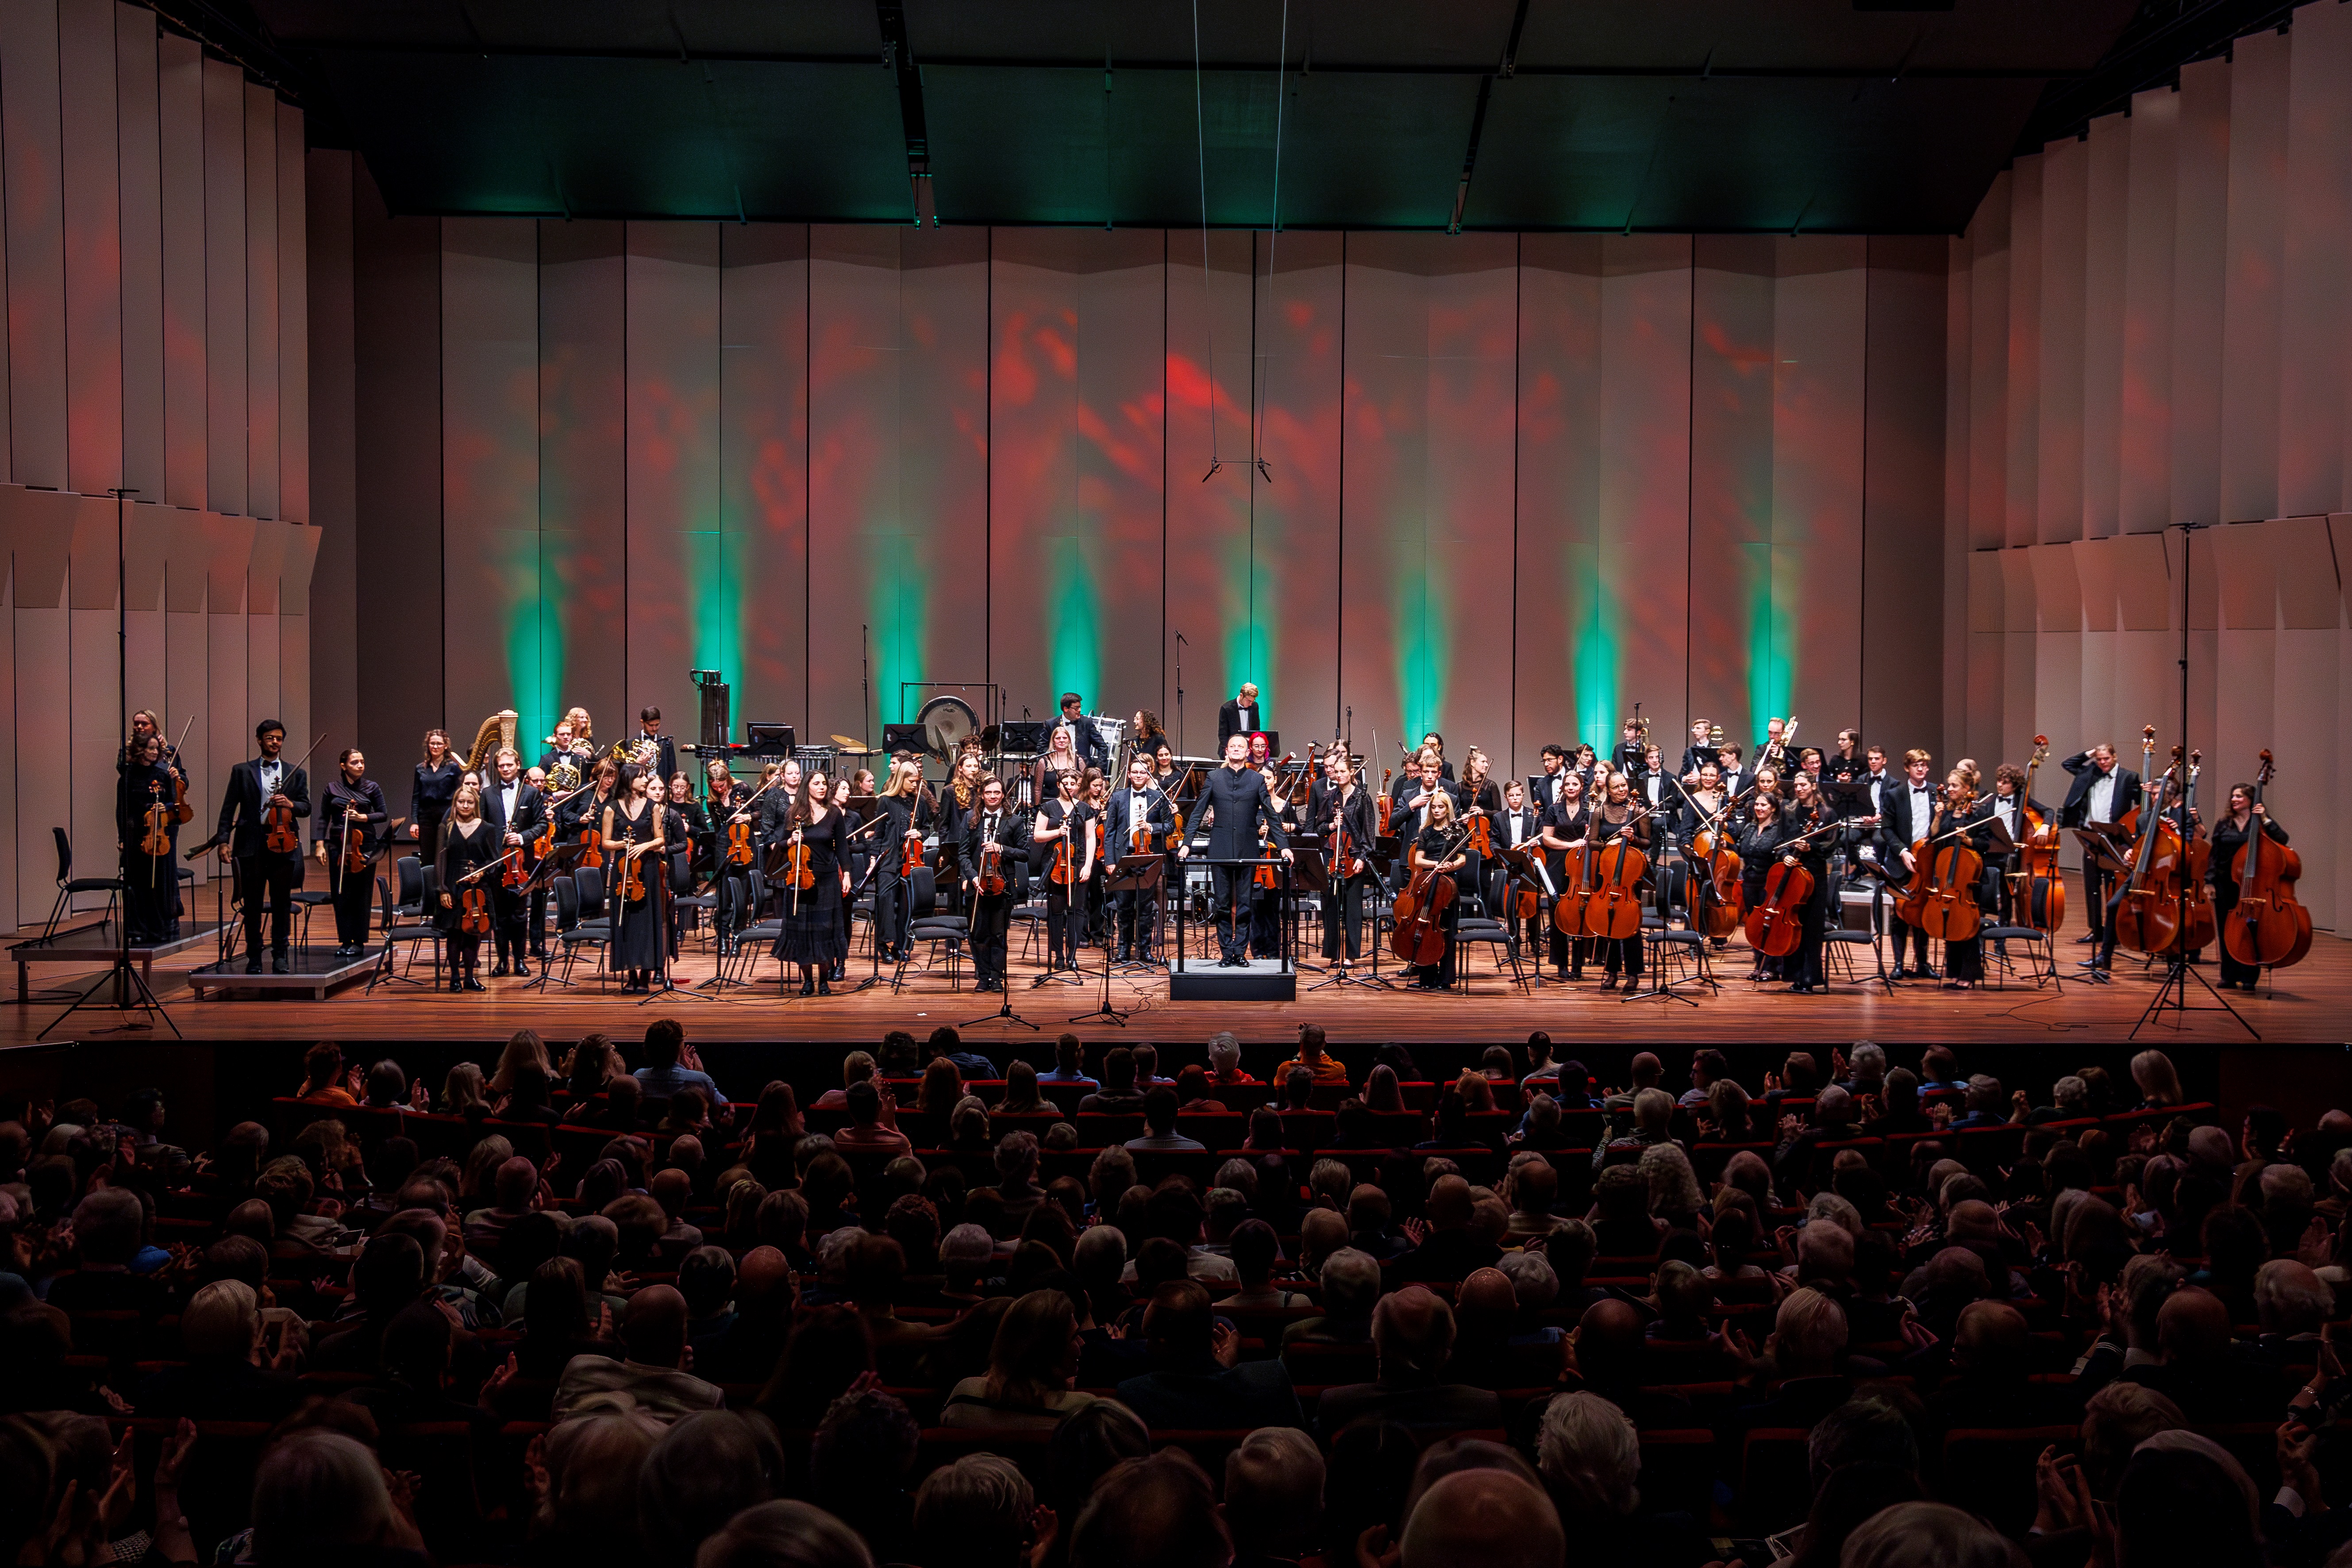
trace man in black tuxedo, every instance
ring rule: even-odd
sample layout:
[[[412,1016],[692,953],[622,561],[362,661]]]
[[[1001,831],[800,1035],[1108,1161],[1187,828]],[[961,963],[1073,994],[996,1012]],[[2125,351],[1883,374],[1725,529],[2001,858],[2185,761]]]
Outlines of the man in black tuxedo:
[[[1150,760],[1139,753],[1129,760],[1127,784],[1111,795],[1106,806],[1107,855],[1111,865],[1126,855],[1135,853],[1133,835],[1139,830],[1149,833],[1148,848],[1152,852],[1161,851],[1173,826],[1173,808],[1166,794],[1152,781]],[[1157,934],[1158,889],[1124,889],[1114,894],[1118,963],[1150,962]]]
[[[265,815],[272,805],[286,805],[299,821],[312,815],[304,770],[283,762],[286,726],[273,718],[256,726],[259,757],[236,764],[225,790],[217,823],[221,858],[234,864],[237,895],[243,901],[247,958],[246,973],[261,973],[261,938],[265,900],[269,916],[272,972],[280,975],[291,973],[289,956],[292,892],[302,884],[303,868],[300,844],[283,853],[268,848]]]
[[[2060,826],[2072,829],[2089,824],[2116,822],[2141,801],[2142,781],[2134,771],[2119,766],[2117,753],[2112,743],[2103,742],[2086,752],[2065,758],[2061,764],[2073,779],[2060,811]],[[2116,939],[2107,907],[2115,879],[2086,854],[2084,869],[2087,930],[2077,942],[2095,944],[2095,955],[2084,966],[2105,970],[2111,959]]]
[[[1086,764],[1107,773],[1111,764],[1108,747],[1093,722],[1083,714],[1083,698],[1076,692],[1065,692],[1060,699],[1060,722],[1073,731],[1073,750]]]
[[[984,778],[978,802],[963,827],[961,863],[967,874],[965,888],[971,909],[970,931],[978,990],[1000,992],[1004,989],[1010,911],[1016,900],[1015,881],[1018,868],[1025,864],[1031,844],[1031,814],[1005,805],[1003,781],[992,775]],[[983,893],[978,884],[985,848],[991,842],[1002,847],[998,867],[1006,885],[1000,892]]]
[[[1265,728],[1263,711],[1259,700],[1259,689],[1255,683],[1244,682],[1236,697],[1224,702],[1220,708],[1218,742],[1221,752],[1227,740],[1236,733],[1246,735]]]
[[[1505,808],[1494,820],[1490,830],[1496,852],[1488,868],[1490,877],[1486,898],[1490,910],[1507,911],[1512,867],[1502,851],[1528,847],[1539,859],[1543,851],[1537,842],[1543,814],[1528,805],[1525,783],[1515,779],[1505,784]],[[1539,916],[1528,921],[1525,935],[1530,952],[1540,952],[1538,945],[1543,929]],[[1500,917],[1508,928],[1512,921],[1507,912]]]
[[[1249,744],[1245,734],[1236,731],[1225,739],[1223,765],[1208,772],[1192,816],[1194,823],[1208,821],[1207,857],[1214,861],[1240,861],[1258,856],[1258,829],[1261,825],[1286,864],[1293,858],[1263,775],[1247,767]],[[1212,900],[1223,967],[1245,966],[1244,950],[1251,935],[1247,914],[1236,921],[1236,908],[1250,908],[1253,871],[1248,866],[1219,864],[1211,867]],[[1179,858],[1189,855],[1189,845],[1178,846]]]
[[[1541,773],[1528,776],[1529,804],[1538,816],[1559,803],[1562,779],[1567,772],[1569,754],[1567,748],[1557,743],[1544,745],[1541,751]]]
[[[521,847],[545,823],[545,807],[542,794],[520,775],[519,754],[511,748],[499,748],[494,759],[494,776],[481,793],[482,816],[498,837],[497,852],[502,856],[513,851],[517,864],[528,869],[528,858]],[[502,870],[486,878],[492,889],[495,953],[492,977],[529,973],[525,912],[528,900],[520,889],[506,888]]]
[[[662,713],[657,706],[646,705],[640,711],[640,734],[633,741],[633,751],[646,750],[649,742],[654,757],[654,768],[665,791],[669,780],[677,771],[676,739],[662,732]]]
[[[1928,779],[1933,759],[1927,751],[1915,748],[1906,752],[1905,778],[1882,795],[1880,817],[1885,858],[1916,872],[1912,846],[1926,835],[1934,816],[1938,793]],[[1896,920],[1893,928],[1895,961],[1891,977],[1901,978],[1907,973],[1903,963],[1907,951],[1916,951],[1913,972],[1922,978],[1934,978],[1936,973],[1929,963],[1928,936],[1925,930]]]
[[[1709,740],[1711,726],[1706,720],[1693,721],[1690,731],[1690,739],[1681,761],[1679,774],[1686,785],[1696,785],[1699,770],[1706,764],[1718,763],[1717,745]]]

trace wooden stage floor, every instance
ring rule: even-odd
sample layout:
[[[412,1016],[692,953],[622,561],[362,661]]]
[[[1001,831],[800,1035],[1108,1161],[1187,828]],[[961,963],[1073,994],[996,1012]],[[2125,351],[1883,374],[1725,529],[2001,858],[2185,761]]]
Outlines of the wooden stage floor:
[[[1696,1007],[1667,1000],[1626,1001],[1587,983],[1518,990],[1481,954],[1467,994],[1308,987],[1326,976],[1302,973],[1296,1003],[1171,1002],[1164,975],[1114,976],[1109,1001],[1129,1016],[1123,1029],[1101,1018],[1069,1025],[1101,1001],[1099,953],[1088,984],[1030,986],[1037,967],[1015,960],[1011,1004],[1048,1037],[1067,1026],[1092,1043],[1115,1038],[1196,1041],[1227,1028],[1250,1044],[1290,1040],[1300,1022],[1322,1023],[1336,1045],[1432,1039],[1479,1044],[1521,1041],[1534,1028],[1570,1041],[1998,1042],[2074,1041],[2111,1044],[2130,1039],[2164,973],[2120,954],[2113,984],[2092,986],[2071,978],[2084,950],[2063,931],[2057,946],[2063,984],[1959,993],[1916,982],[1883,994],[1867,967],[1811,997],[1747,982],[1748,957],[1738,939],[1718,964],[1719,993],[1696,992]],[[215,957],[210,942],[154,961],[153,987],[185,1038],[211,1040],[496,1038],[525,1026],[567,1040],[589,1030],[640,1034],[645,1019],[674,1012],[703,1040],[870,1042],[894,1027],[922,1034],[941,1024],[969,1025],[975,1038],[1029,1031],[988,1019],[998,998],[973,993],[968,966],[955,990],[943,972],[909,971],[903,990],[876,989],[814,1000],[779,994],[772,963],[761,957],[762,984],[652,1001],[599,989],[583,964],[575,989],[525,990],[522,980],[485,980],[487,994],[348,984],[324,998],[193,994],[188,973]],[[2304,963],[2269,977],[2257,994],[2226,994],[2264,1045],[2339,1043],[2352,1037],[2352,943],[2322,934]],[[38,1001],[0,1007],[0,1047],[35,1039],[100,1041],[116,1016],[88,1009],[56,1027],[62,1003]],[[2137,1037],[2144,1043],[2252,1044],[2252,1037],[2192,983],[2189,1011],[2152,1019]],[[38,986],[78,989],[97,973],[58,963],[34,972]],[[714,963],[690,941],[677,976],[685,985],[709,978]],[[2219,979],[2213,953],[2198,973]],[[869,971],[854,961],[852,984]]]

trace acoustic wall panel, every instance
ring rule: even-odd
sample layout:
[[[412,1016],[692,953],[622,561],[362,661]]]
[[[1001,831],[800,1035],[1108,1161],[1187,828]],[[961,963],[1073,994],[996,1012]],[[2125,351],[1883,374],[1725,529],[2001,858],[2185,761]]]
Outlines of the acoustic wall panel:
[[[1970,549],[1993,548],[2006,542],[2010,423],[2010,318],[2012,302],[2011,216],[2016,172],[2005,171],[1996,176],[1969,230],[1969,363],[1975,368],[1963,391],[1969,405],[1969,481],[1966,539]]]
[[[2149,531],[2169,521],[2172,492],[2173,289],[2181,94],[2175,89],[2160,89],[2136,94],[2124,129],[2128,140],[2123,242],[2116,443],[2116,528],[2106,531]]]
[[[443,600],[448,622],[467,627],[470,656],[449,663],[444,701],[454,734],[501,709],[514,706],[528,739],[545,735],[561,709],[543,661],[546,639],[540,619],[555,597],[546,593],[541,550],[538,407],[539,334],[537,224],[526,219],[449,218],[442,226],[439,324],[445,390],[441,404],[441,504],[445,545]]]
[[[2042,155],[2038,350],[2037,426],[2030,435],[2035,453],[2034,539],[2044,543],[2081,537],[2084,519],[2084,362],[2085,263],[2091,160],[2087,143],[2070,139],[2051,143]]]
[[[2043,154],[2031,154],[2015,160],[2010,191],[2010,242],[2008,271],[2007,362],[2006,508],[2002,542],[2013,547],[2033,543],[2038,538],[2041,398],[2045,389],[2042,370],[2046,163]]]
[[[2230,131],[2221,371],[2221,518],[2227,521],[2256,520],[2275,514],[2278,501],[2283,241],[2286,206],[2289,37],[2269,32],[2238,40],[2231,62]]]
[[[1256,681],[1271,728],[1293,729],[1286,698],[1251,659],[1258,631],[1253,622],[1249,389],[1251,379],[1249,321],[1257,253],[1255,234],[1221,230],[1207,235],[1207,268],[1203,269],[1202,231],[1170,230],[1166,236],[1165,402],[1167,687],[1160,712],[1188,753],[1206,756],[1215,751],[1217,707],[1245,680]],[[1343,687],[1358,691],[1356,659],[1360,649],[1375,673],[1387,634],[1387,606],[1376,598],[1363,605],[1360,622],[1356,561],[1343,553],[1339,601]],[[1350,377],[1341,417],[1357,414],[1353,345],[1345,350]],[[1324,715],[1308,712],[1298,717],[1319,730]],[[1379,701],[1380,712],[1393,711],[1393,694]],[[1353,496],[1352,472],[1343,479]]]
[[[2278,409],[2278,512],[2321,515],[2346,503],[2347,363],[2352,363],[2352,313],[2343,287],[2346,258],[2352,253],[2352,11],[2324,0],[2295,11],[2287,82],[2286,201],[2282,214],[2280,300],[2281,377]]]
[[[278,196],[276,102],[269,89],[249,82],[244,86],[246,348],[247,382],[244,417],[246,437],[247,508],[253,516],[273,519],[282,516],[278,502],[279,373]]]
[[[1576,680],[1585,657],[1598,668],[1598,572],[1601,387],[1600,324],[1602,240],[1594,235],[1528,235],[1521,240],[1517,431],[1518,522],[1514,584],[1515,775],[1538,771],[1543,745],[1574,743],[1581,719],[1605,727],[1610,695],[1595,682],[1588,703]]]
[[[204,82],[205,62],[196,40],[161,33],[153,38],[157,56],[163,378],[164,500],[173,506],[201,510],[208,504],[206,231]]]
[[[2119,113],[2094,120],[2085,149],[2087,157],[2083,311],[2082,517],[2078,536],[2104,536],[2117,531],[2120,485],[2123,346],[2131,145],[2129,121]]]
[[[1753,661],[1749,674],[1752,710],[1809,717],[1801,736],[1828,752],[1838,726],[1859,721],[1863,689],[1852,607],[1861,603],[1863,585],[1868,241],[1859,236],[1774,238],[1776,268],[1772,397],[1772,589],[1769,657]]]
[[[69,485],[65,219],[58,18],[55,4],[29,3],[0,7],[0,184],[5,186],[10,474],[18,484],[62,489]]]
[[[1763,731],[1764,709],[1784,715],[1790,649],[1774,646],[1773,580],[1774,428],[1778,353],[1775,342],[1776,250],[1769,237],[1702,237],[1694,242],[1690,429],[1689,716],[1721,724],[1727,739],[1745,748]]]
[[[203,141],[205,349],[206,419],[206,505],[213,510],[243,514],[248,500],[247,414],[247,239],[246,230],[246,103],[242,72],[227,61],[206,58],[203,63]]]
[[[120,204],[120,269],[122,484],[137,489],[147,502],[165,500],[163,395],[165,340],[163,292],[162,199],[157,40],[152,12],[117,2],[111,5],[118,122]]]
[[[61,113],[67,347],[66,384],[68,426],[68,480],[72,489],[97,494],[122,481],[124,341],[121,166],[118,131],[114,0],[57,0]]]
[[[2224,289],[2227,264],[2231,122],[2232,66],[2226,60],[2213,59],[2184,65],[2180,76],[2175,217],[2176,232],[2173,289],[2172,500],[2170,521],[2210,521],[2221,518]]]
[[[1867,739],[1911,736],[1930,748],[1944,746],[1944,648],[1949,639],[1934,635],[1941,616],[1946,535],[1938,521],[1947,471],[1967,471],[1966,443],[1947,437],[1946,242],[1935,237],[1888,237],[1869,240],[1864,340],[1859,616],[1828,608],[1824,618],[1844,626],[1849,641],[1834,656],[1853,663],[1861,689],[1855,717]],[[1832,745],[1837,717],[1832,712],[1822,743]],[[1969,296],[1954,289],[1963,310]]]
[[[613,741],[635,732],[637,710],[650,703],[670,715],[695,711],[691,668],[738,667],[739,627],[752,584],[725,567],[719,512],[719,237],[717,224],[631,224],[628,228],[626,343],[628,415],[626,687],[621,711],[605,721]]]
[[[549,602],[539,620],[538,668],[559,710],[584,705],[603,733],[619,737],[627,731],[627,547],[625,227],[617,222],[541,223],[540,226],[539,502],[541,591]]]
[[[278,516],[292,523],[310,523],[309,447],[308,271],[305,252],[308,195],[303,122],[299,110],[278,103],[274,107],[278,253]]]
[[[301,412],[307,434],[300,449],[313,480],[304,481],[320,536],[312,575],[308,616],[325,634],[313,638],[310,679],[313,721],[320,732],[357,737],[359,719],[359,648],[344,630],[356,623],[358,589],[355,563],[353,460],[354,427],[353,310],[352,280],[352,154],[335,149],[305,154],[306,265],[304,338],[307,394]]]
[[[1604,237],[1601,331],[1603,384],[1599,518],[1600,671],[1607,672],[1588,710],[1580,691],[1579,736],[1604,749],[1616,734],[1618,720],[1638,700],[1653,714],[1668,714],[1685,705],[1688,687],[1687,591],[1690,572],[1691,424],[1692,242],[1680,235]]]
[[[720,452],[719,497],[723,570],[746,586],[745,613],[737,624],[738,661],[726,666],[735,718],[806,724],[809,646],[807,500],[809,258],[807,229],[800,225],[721,227]],[[691,733],[692,713],[680,712],[670,728],[680,735]],[[869,721],[855,732],[870,744],[879,741]]]

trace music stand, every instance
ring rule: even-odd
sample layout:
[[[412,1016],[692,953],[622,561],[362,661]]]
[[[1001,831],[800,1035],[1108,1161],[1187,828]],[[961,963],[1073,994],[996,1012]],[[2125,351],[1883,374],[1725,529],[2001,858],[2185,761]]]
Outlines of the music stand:
[[[1160,933],[1159,920],[1166,881],[1167,854],[1163,851],[1129,852],[1111,866],[1106,886],[1107,900],[1123,891],[1143,892],[1148,889],[1151,893],[1155,937]],[[1135,959],[1115,965],[1120,973],[1165,972],[1170,966],[1160,959]],[[1117,936],[1117,914],[1112,911],[1110,939],[1115,942]]]
[[[1163,861],[1160,854],[1149,853],[1124,855],[1108,871],[1105,887],[1106,898],[1124,892],[1157,891],[1163,873]],[[1130,1013],[1116,1009],[1110,1002],[1109,983],[1113,967],[1108,942],[1101,946],[1103,961],[1101,1000],[1097,1007],[1066,1020],[1072,1023],[1099,1019],[1123,1027]]]
[[[555,879],[550,869],[568,878],[572,873],[573,864],[583,851],[583,847],[576,841],[557,843],[533,867],[519,894],[525,901],[526,910],[535,885],[543,877],[551,889]],[[540,973],[521,989],[545,990],[551,983],[572,988],[575,982],[553,977],[551,960],[541,957]],[[558,940],[560,945],[562,933],[559,930]]]
[[[2128,837],[2111,823],[2083,822],[2073,830],[2084,857],[2085,871],[2095,863],[2110,878],[2128,880],[2132,868]],[[2091,963],[2076,978],[2086,978],[2094,984],[2112,984],[2108,971]],[[2101,927],[2094,927],[2094,933],[2115,917],[2110,908],[2098,910]],[[2101,950],[2095,946],[2095,956]]]

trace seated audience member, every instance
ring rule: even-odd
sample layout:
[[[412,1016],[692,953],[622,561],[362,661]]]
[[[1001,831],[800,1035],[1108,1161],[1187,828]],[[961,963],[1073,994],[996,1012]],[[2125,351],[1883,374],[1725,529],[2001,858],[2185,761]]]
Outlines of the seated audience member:
[[[698,1058],[686,1041],[683,1027],[674,1019],[657,1019],[647,1026],[645,1037],[646,1065],[634,1073],[646,1097],[654,1099],[674,1099],[682,1089],[692,1089],[702,1092],[710,1106],[723,1110],[730,1104],[712,1079],[700,1069]]]
[[[1214,1319],[1206,1290],[1186,1279],[1160,1285],[1144,1312],[1143,1330],[1152,1370],[1118,1384],[1118,1397],[1152,1429],[1211,1429],[1305,1425],[1289,1378],[1280,1361],[1240,1361],[1240,1335]]]
[[[1071,1298],[1061,1289],[1039,1289],[1022,1296],[1006,1309],[995,1330],[987,1373],[956,1383],[942,1408],[940,1419],[943,1426],[982,1430],[1045,1431],[1053,1429],[1066,1415],[1093,1402],[1093,1395],[1072,1390],[1084,1345]]]
[[[1441,1380],[1454,1350],[1455,1329],[1454,1310],[1432,1290],[1410,1285],[1381,1300],[1372,1314],[1372,1338],[1378,1357],[1378,1376],[1374,1382],[1327,1389],[1318,1404],[1316,1420],[1326,1439],[1354,1420],[1367,1416],[1397,1423],[1422,1433],[1500,1427],[1502,1416],[1497,1395],[1487,1390]]]
[[[1555,1395],[1543,1410],[1537,1447],[1537,1468],[1570,1537],[1593,1562],[1694,1568],[1714,1557],[1706,1536],[1688,1515],[1644,1512],[1639,1488],[1641,1452],[1637,1430],[1623,1412],[1597,1394],[1580,1392]]]
[[[642,1288],[630,1299],[618,1332],[625,1357],[617,1361],[597,1356],[577,1356],[564,1370],[551,1404],[555,1420],[593,1404],[593,1408],[641,1411],[665,1423],[698,1410],[715,1410],[724,1405],[724,1391],[686,1371],[688,1305],[676,1288],[656,1285]]]
[[[1223,1513],[1233,1538],[1235,1568],[1271,1568],[1312,1555],[1320,1539],[1326,1466],[1312,1439],[1297,1428],[1272,1426],[1256,1429],[1225,1458]]]
[[[1198,1152],[1206,1147],[1195,1140],[1179,1135],[1175,1130],[1179,1106],[1177,1092],[1171,1088],[1155,1088],[1144,1096],[1143,1112],[1146,1127],[1145,1135],[1126,1141],[1126,1147],[1131,1151],[1168,1151]]]
[[[1114,1047],[1102,1059],[1102,1088],[1081,1098],[1077,1107],[1078,1114],[1137,1114],[1144,1110],[1145,1094],[1137,1089],[1137,1065],[1133,1050],[1124,1047]]]
[[[853,1084],[845,1090],[845,1102],[851,1121],[832,1135],[835,1147],[843,1152],[911,1153],[911,1142],[896,1126],[896,1105],[887,1087],[878,1088],[870,1080]]]

